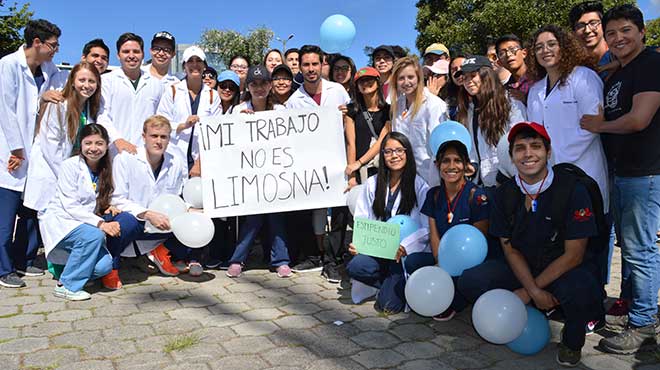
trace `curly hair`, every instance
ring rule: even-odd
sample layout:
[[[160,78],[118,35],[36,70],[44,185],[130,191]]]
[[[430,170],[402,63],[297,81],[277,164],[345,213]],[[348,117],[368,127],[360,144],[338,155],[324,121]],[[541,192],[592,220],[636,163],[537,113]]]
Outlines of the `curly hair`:
[[[504,87],[500,82],[495,71],[489,67],[481,67],[478,72],[481,81],[481,85],[477,94],[473,97],[474,109],[474,115],[478,116],[479,127],[484,135],[487,143],[495,147],[498,143],[501,137],[507,130],[511,105]],[[468,128],[473,122],[468,122],[467,116],[469,108],[470,98],[465,88],[459,90],[458,99],[458,120]]]
[[[572,34],[555,25],[548,25],[541,28],[535,32],[529,43],[527,57],[524,59],[527,66],[527,75],[530,80],[535,82],[544,78],[547,73],[546,69],[539,64],[534,49],[537,40],[540,34],[547,32],[552,33],[557,39],[561,53],[559,64],[560,78],[559,80],[561,85],[565,84],[568,77],[576,66],[585,66],[593,69],[596,63],[593,57],[588,54],[586,50]]]

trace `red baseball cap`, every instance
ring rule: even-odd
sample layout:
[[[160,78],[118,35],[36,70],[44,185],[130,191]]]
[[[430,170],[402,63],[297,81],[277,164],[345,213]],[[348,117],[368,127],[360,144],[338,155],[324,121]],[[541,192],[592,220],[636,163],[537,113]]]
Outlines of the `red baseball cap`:
[[[511,146],[517,134],[522,130],[526,128],[530,128],[533,130],[549,142],[551,142],[551,139],[543,125],[535,122],[520,122],[512,127],[508,135],[508,141]]]
[[[355,73],[354,80],[356,83],[360,78],[365,77],[374,77],[378,79],[380,79],[380,74],[375,68],[367,66],[369,67],[365,67],[361,68]]]

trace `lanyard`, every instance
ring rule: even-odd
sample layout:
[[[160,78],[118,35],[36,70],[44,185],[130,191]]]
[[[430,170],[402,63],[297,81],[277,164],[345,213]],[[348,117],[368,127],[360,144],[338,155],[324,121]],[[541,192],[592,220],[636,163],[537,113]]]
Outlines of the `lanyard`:
[[[98,174],[94,174],[91,169],[88,168],[92,182],[92,186],[95,193],[97,192],[98,176]]]
[[[394,203],[399,194],[400,190],[400,184],[399,184],[393,194],[388,187],[388,196],[385,211],[387,219],[383,221],[387,221],[391,216],[391,214],[394,204]]]
[[[452,205],[452,201],[450,201],[449,194],[448,196],[446,185],[444,188],[448,208],[447,219],[448,224],[451,224],[453,220],[454,213],[453,213],[458,203],[458,201],[465,187],[466,182],[464,182],[459,191],[455,197],[453,201],[453,207]]]
[[[89,110],[89,101],[87,101],[85,105],[85,109],[81,112],[79,120],[79,125],[77,131],[75,140],[73,144],[72,153],[76,153],[80,151],[81,132],[84,126],[88,124]]]
[[[546,173],[536,194],[534,196],[530,195],[524,186],[524,183],[521,178],[520,184],[524,192],[531,200],[531,210],[533,213],[537,211],[537,200],[543,188],[543,185],[548,175],[548,173]]]

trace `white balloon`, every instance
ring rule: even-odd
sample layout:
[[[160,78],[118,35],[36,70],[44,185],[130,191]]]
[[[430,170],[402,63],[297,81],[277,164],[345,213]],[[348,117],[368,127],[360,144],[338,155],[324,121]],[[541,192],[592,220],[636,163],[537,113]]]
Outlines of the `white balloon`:
[[[201,177],[193,177],[186,181],[183,188],[183,197],[185,201],[195,208],[203,208],[203,203],[202,182]]]
[[[525,306],[515,293],[504,289],[493,289],[481,295],[473,306],[472,317],[474,328],[481,337],[490,342],[496,344],[506,344],[516,339],[523,331],[527,323],[527,312]]]
[[[171,222],[175,217],[184,213],[187,211],[187,207],[184,201],[179,196],[172,194],[161,194],[152,201],[149,206],[149,210],[157,212],[166,215]],[[148,220],[145,224],[145,231],[148,233],[168,233],[172,230],[161,230],[152,225]]]
[[[364,190],[364,184],[353,186],[346,196],[346,203],[350,210],[351,214],[354,214],[359,196],[361,195]]]
[[[454,285],[451,276],[441,268],[437,266],[425,266],[415,271],[408,279],[405,286],[405,297],[410,308],[420,315],[429,317],[437,315],[445,311],[450,305],[454,296]]]
[[[185,213],[174,218],[171,223],[173,233],[180,242],[190,248],[201,248],[207,245],[213,237],[215,230],[212,220],[207,216],[201,213]]]

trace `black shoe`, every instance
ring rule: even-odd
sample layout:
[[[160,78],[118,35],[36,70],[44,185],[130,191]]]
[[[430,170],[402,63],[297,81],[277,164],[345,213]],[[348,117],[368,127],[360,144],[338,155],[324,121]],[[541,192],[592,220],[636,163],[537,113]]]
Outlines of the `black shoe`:
[[[322,266],[320,257],[315,256],[313,257],[309,257],[301,262],[295,265],[292,269],[292,271],[298,273],[307,272],[322,271]]]
[[[557,363],[565,367],[574,367],[578,365],[580,361],[581,357],[581,350],[576,351],[572,350],[566,346],[562,343],[559,343],[559,346],[556,358]]]
[[[4,287],[11,288],[19,288],[24,287],[26,286],[25,282],[15,273],[13,272],[4,276],[0,277],[0,285]]]
[[[321,271],[321,276],[331,283],[338,284],[341,282],[342,278],[340,273],[337,267],[334,263],[329,263],[324,266],[322,272]]]
[[[606,326],[606,321],[602,319],[598,320],[589,321],[586,325],[586,335],[591,335],[605,328]]]
[[[34,277],[39,276],[43,276],[44,274],[44,270],[34,266],[29,266],[23,270],[17,270],[17,274],[20,276]]]

